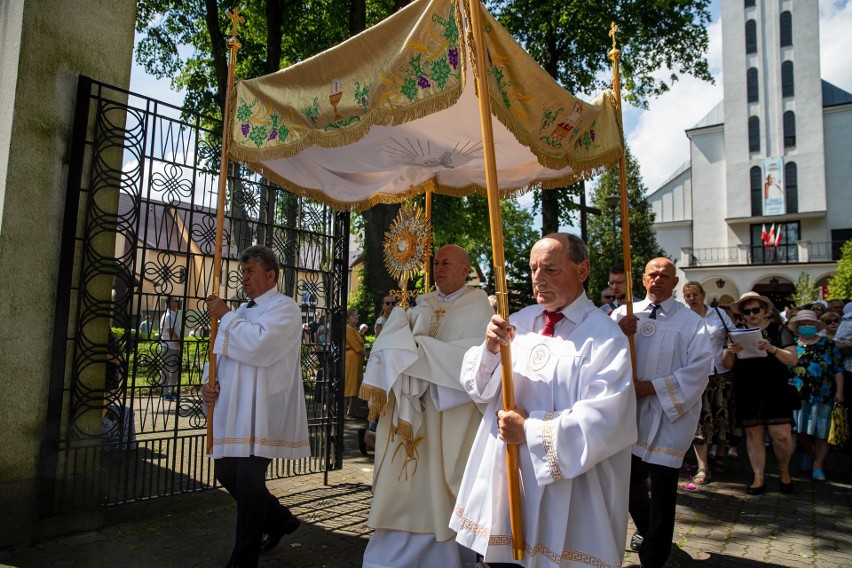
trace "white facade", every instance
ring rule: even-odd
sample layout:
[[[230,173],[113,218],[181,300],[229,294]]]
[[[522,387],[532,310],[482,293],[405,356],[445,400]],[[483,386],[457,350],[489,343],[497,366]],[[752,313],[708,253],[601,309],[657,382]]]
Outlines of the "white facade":
[[[752,289],[768,295],[784,306],[802,272],[821,284],[836,271],[836,254],[842,241],[852,237],[852,152],[848,138],[852,128],[852,96],[820,79],[818,3],[787,0],[721,0],[723,51],[723,100],[689,131],[690,160],[648,197],[656,216],[657,239],[667,254],[676,261],[681,286],[690,279],[702,282],[709,300],[719,299],[724,302]],[[759,234],[764,224],[768,233],[773,226],[780,228],[781,238],[767,247]]]

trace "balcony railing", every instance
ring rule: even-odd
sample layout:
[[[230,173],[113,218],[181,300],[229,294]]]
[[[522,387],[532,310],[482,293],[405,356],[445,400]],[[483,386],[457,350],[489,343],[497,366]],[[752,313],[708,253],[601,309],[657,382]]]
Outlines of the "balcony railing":
[[[840,249],[844,242],[840,241],[815,242],[809,241],[798,241],[797,243],[780,245],[776,247],[771,247],[744,245],[725,247],[698,248],[686,247],[681,248],[681,256],[680,265],[688,268],[724,265],[754,265],[800,263],[827,262],[836,262],[840,257]]]

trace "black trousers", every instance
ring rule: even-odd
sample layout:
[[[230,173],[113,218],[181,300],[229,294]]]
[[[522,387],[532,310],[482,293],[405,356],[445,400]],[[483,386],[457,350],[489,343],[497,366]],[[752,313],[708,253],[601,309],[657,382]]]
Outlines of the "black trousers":
[[[629,495],[629,512],[639,533],[644,539],[639,551],[639,556],[643,568],[659,568],[664,566],[671,550],[675,521],[677,489],[679,469],[644,462],[636,456],[632,456]],[[650,478],[650,496],[648,489],[648,478]]]
[[[243,568],[256,568],[258,563],[259,550],[263,533],[286,521],[292,514],[288,509],[279,503],[278,499],[269,493],[265,481],[266,470],[271,460],[263,457],[252,456],[248,457],[228,457],[215,459],[215,477],[236,501],[237,507],[236,535],[234,548],[231,555],[230,564]]]

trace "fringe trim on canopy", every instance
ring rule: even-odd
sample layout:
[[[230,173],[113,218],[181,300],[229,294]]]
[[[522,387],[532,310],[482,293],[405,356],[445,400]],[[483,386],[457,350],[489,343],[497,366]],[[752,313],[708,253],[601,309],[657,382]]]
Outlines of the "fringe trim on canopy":
[[[467,57],[460,58],[460,80],[457,84],[433,95],[401,107],[393,108],[374,108],[367,112],[355,126],[343,128],[338,131],[327,134],[317,129],[310,129],[296,141],[268,148],[256,148],[238,144],[234,137],[233,122],[239,89],[234,88],[230,95],[231,110],[226,131],[230,136],[230,141],[228,154],[231,159],[248,163],[286,158],[296,155],[305,149],[314,145],[325,148],[342,147],[359,141],[368,134],[372,126],[394,126],[422,118],[449,108],[456,104],[466,86],[466,73]],[[456,5],[457,18],[461,13]],[[467,51],[462,47],[463,54]]]
[[[475,184],[459,187],[439,185],[434,177],[420,184],[411,186],[407,191],[395,194],[381,193],[372,195],[367,199],[355,202],[340,201],[331,197],[323,191],[298,185],[270,170],[265,169],[263,164],[250,162],[242,164],[251,170],[290,192],[325,204],[337,211],[362,212],[378,204],[393,204],[402,202],[429,191],[447,196],[462,197],[474,194],[487,197],[487,191],[485,187]],[[593,160],[580,162],[577,169],[562,176],[543,180],[535,180],[523,185],[500,189],[499,194],[501,199],[516,198],[534,190],[560,188],[603,173],[619,161],[622,153],[622,149],[614,149]]]
[[[368,402],[368,420],[371,422],[376,422],[379,416],[383,415],[388,402],[386,392],[382,389],[362,382],[359,391],[358,397]]]
[[[604,153],[593,159],[573,162],[568,154],[558,157],[541,151],[540,147],[532,143],[529,133],[515,128],[515,121],[510,111],[503,106],[498,94],[489,90],[492,115],[511,132],[518,142],[529,149],[543,166],[557,170],[570,166],[576,172],[571,181],[567,181],[558,186],[544,182],[550,187],[561,187],[602,173],[617,165],[623,153],[624,140],[621,111],[612,91],[607,91],[603,94],[601,107],[611,106],[618,126],[621,145],[621,149]],[[485,11],[479,0],[463,0],[466,8],[464,15],[465,31],[463,35],[466,55],[464,59],[468,60],[474,79],[479,77],[479,66],[474,49],[475,38],[470,23],[470,12],[473,8],[471,3],[476,2],[478,8]],[[486,18],[482,15],[481,20],[484,34],[489,26]],[[515,194],[516,190],[501,190],[501,198],[506,197],[505,192],[509,191]],[[479,97],[478,84],[473,81],[476,96]],[[512,196],[520,195],[524,192]]]

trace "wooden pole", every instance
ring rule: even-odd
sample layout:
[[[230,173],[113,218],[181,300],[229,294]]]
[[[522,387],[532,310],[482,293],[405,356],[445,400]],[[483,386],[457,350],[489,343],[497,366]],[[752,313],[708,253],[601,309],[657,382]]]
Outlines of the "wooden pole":
[[[492,245],[495,288],[498,306],[498,314],[508,321],[508,301],[502,225],[498,191],[498,185],[492,121],[487,75],[487,60],[485,52],[480,10],[481,4],[480,0],[471,0],[470,20],[473,36],[474,57],[477,64],[476,83],[477,87],[486,176],[486,184]],[[507,467],[513,558],[518,561],[522,560],[524,547],[517,445],[507,443]],[[502,368],[502,390],[504,410],[511,410],[515,407],[510,346],[502,346],[500,351]]]
[[[424,264],[424,289],[423,293],[425,294],[429,293],[431,288],[430,284],[431,270],[432,256],[431,254]],[[431,231],[432,215],[432,192],[428,189],[425,194],[425,216]],[[431,232],[434,236],[434,231]]]
[[[228,74],[224,113],[222,122],[223,128],[217,208],[217,219],[212,283],[211,290],[215,293],[219,292],[221,276],[223,231],[224,223],[225,198],[227,190],[228,164],[228,148],[230,137],[229,125],[231,92],[234,86],[237,51],[242,46],[237,38],[239,24],[244,23],[246,19],[240,15],[240,9],[236,7],[226,15],[232,22],[231,37],[225,41],[229,49],[229,55]],[[218,322],[215,318],[211,318],[209,344],[208,386],[215,386],[217,379],[217,361],[213,349],[218,329]],[[207,438],[206,449],[208,454],[212,454],[213,448],[213,426],[214,404],[209,404],[207,418]]]
[[[619,62],[622,53],[616,46],[616,34],[618,27],[613,21],[609,34],[612,38],[613,46],[608,55],[612,62],[613,87],[617,108],[620,133],[624,150],[619,162],[620,174],[620,198],[623,250],[623,260],[625,272],[626,288],[626,309],[627,315],[633,315],[632,265],[631,261],[628,200],[627,190],[626,157],[627,150],[623,132]],[[634,382],[637,377],[635,340],[634,335],[628,335],[633,376]]]

